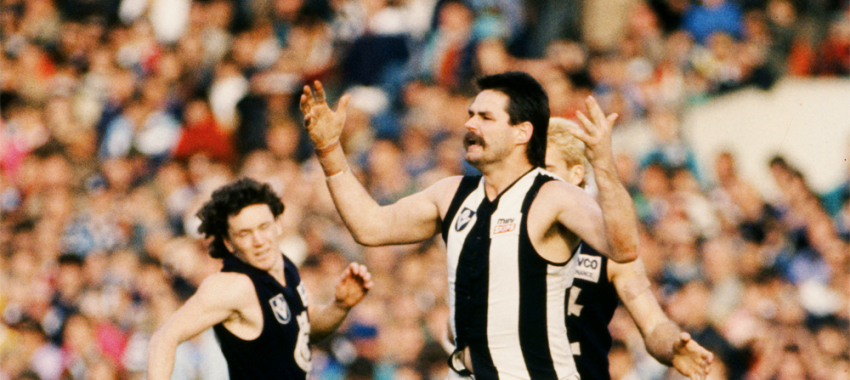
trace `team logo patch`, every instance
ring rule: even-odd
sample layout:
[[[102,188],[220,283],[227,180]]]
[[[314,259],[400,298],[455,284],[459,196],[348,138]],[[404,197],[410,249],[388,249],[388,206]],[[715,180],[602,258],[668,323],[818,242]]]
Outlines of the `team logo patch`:
[[[287,302],[284,298],[282,294],[279,294],[269,300],[272,310],[274,313],[275,317],[280,324],[288,324],[291,318],[291,312]]]
[[[464,207],[461,211],[457,219],[455,228],[458,232],[464,229],[469,223],[472,219],[476,212],[466,207]]]
[[[602,258],[598,256],[594,256],[583,254],[579,254],[578,258],[577,267],[575,278],[595,283],[598,283],[601,274]]]
[[[493,229],[493,235],[503,234],[515,231],[517,227],[516,218],[499,218],[496,223]]]

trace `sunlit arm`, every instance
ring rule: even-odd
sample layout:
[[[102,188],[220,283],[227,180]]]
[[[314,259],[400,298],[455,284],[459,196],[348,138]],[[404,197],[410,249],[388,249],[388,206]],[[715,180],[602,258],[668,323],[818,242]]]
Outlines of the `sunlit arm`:
[[[335,297],[333,301],[326,305],[316,307],[312,306],[308,307],[308,311],[310,322],[310,340],[314,343],[319,342],[336,331],[345,319],[352,307],[359,303],[366,295],[372,286],[371,275],[364,265],[352,263],[346,269],[336,287]]]
[[[336,207],[349,231],[358,243],[368,246],[411,243],[421,241],[431,237],[438,233],[440,228],[440,217],[437,202],[439,194],[444,194],[456,189],[460,181],[460,177],[449,178],[441,181],[421,192],[406,197],[391,205],[381,206],[371,197],[350,170],[344,169],[338,175],[328,179],[327,184]],[[340,146],[319,159],[324,169],[335,171],[344,165],[339,162],[345,162],[345,156]]]
[[[610,280],[614,285],[620,298],[634,320],[643,338],[648,352],[656,359],[663,364],[674,367],[681,373],[693,379],[704,379],[708,374],[713,355],[691,338],[689,334],[683,331],[665,315],[652,292],[642,260],[638,259],[629,263],[621,264],[609,262],[608,269]]]
[[[254,294],[252,282],[245,276],[226,273],[217,273],[205,279],[194,295],[165,322],[152,336],[148,348],[147,380],[170,380],[173,371],[176,349],[179,344],[196,336],[207,329],[232,317],[246,300],[245,294]]]

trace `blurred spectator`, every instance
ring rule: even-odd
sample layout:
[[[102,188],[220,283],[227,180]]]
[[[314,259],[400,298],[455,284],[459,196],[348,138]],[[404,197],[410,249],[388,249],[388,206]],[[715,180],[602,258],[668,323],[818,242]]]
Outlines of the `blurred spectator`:
[[[614,340],[609,353],[611,380],[636,380],[641,377],[634,371],[634,365],[628,349],[623,342]]]
[[[583,7],[581,1],[539,1],[530,7],[526,20],[535,20],[528,23],[529,33],[527,46],[520,52],[522,56],[537,57],[544,55],[549,46],[557,40],[565,39],[577,40],[581,38],[582,16]]]
[[[57,6],[65,18],[72,20],[80,20],[94,16],[103,18],[109,25],[113,25],[117,20],[118,12],[120,0],[62,0],[57,2]]]
[[[472,59],[476,43],[473,33],[473,27],[474,15],[473,10],[462,1],[450,0],[445,2],[438,8],[437,25],[428,38],[418,59],[419,64],[417,70],[418,75],[429,79],[438,85],[453,89],[458,89],[462,86],[467,86],[470,78]]]
[[[702,0],[692,4],[686,9],[682,17],[682,26],[684,30],[688,31],[698,44],[706,44],[709,38],[716,33],[724,33],[737,38],[741,36],[741,20],[742,16],[741,11],[737,3],[733,1],[723,0]]]
[[[730,379],[741,379],[747,365],[746,357],[729,343],[707,319],[708,304],[703,301],[709,298],[708,291],[705,282],[695,281],[686,284],[671,297],[668,312],[671,318],[676,322],[696,340],[702,344],[724,363],[728,370]]]
[[[850,22],[846,15],[840,16],[830,23],[828,35],[821,43],[817,50],[817,58],[814,62],[814,73],[818,75],[831,76],[845,76],[850,75]]]
[[[216,122],[206,102],[202,99],[193,99],[187,103],[185,110],[184,125],[180,137],[172,154],[173,158],[177,160],[186,160],[194,154],[206,154],[212,159],[225,162],[232,159],[234,153],[230,136],[224,133]]]
[[[347,52],[341,63],[345,82],[349,85],[379,86],[387,90],[397,90],[400,85],[402,72],[410,57],[410,32],[406,28],[405,22],[400,13],[391,11],[395,7],[389,6],[374,15],[365,32],[354,40],[347,48]]]
[[[850,164],[848,164],[843,178],[841,183],[821,196],[824,209],[831,216],[836,217],[850,201]],[[844,236],[844,240],[850,240],[850,223],[842,222],[842,218],[837,218],[837,225]],[[848,140],[847,147],[847,152],[850,152],[850,140]]]
[[[687,170],[701,183],[703,175],[697,165],[695,155],[691,147],[681,138],[680,133],[679,117],[671,109],[663,108],[658,108],[650,111],[647,117],[653,129],[655,140],[655,146],[646,156],[641,159],[641,166],[646,166],[652,164],[658,164],[668,170],[672,170],[676,168],[683,168]]]
[[[150,23],[154,33],[162,44],[171,44],[177,41],[184,32],[187,26],[191,4],[191,0],[163,1],[121,0],[118,11],[121,21],[126,24],[131,24],[137,21],[141,17],[145,15]]]
[[[374,371],[372,362],[367,359],[363,358],[357,358],[350,364],[346,373],[345,380],[365,380],[374,379]]]
[[[17,333],[20,344],[18,348],[27,365],[37,374],[40,379],[49,380],[55,380],[60,378],[63,369],[63,365],[60,352],[58,348],[48,341],[45,332],[41,326],[37,321],[26,317],[14,324],[14,328]]]
[[[370,193],[374,196],[376,201],[381,204],[391,204],[405,196],[415,193],[416,189],[412,187],[413,183],[410,179],[409,175],[405,170],[402,153],[396,144],[386,140],[379,140],[374,143],[369,152],[368,159],[368,175],[371,180],[367,187]]]
[[[152,161],[159,162],[167,158],[176,143],[180,133],[178,121],[163,109],[154,109],[151,104],[138,99],[131,100],[124,112],[107,126],[101,151],[101,156],[105,158],[125,157],[132,152],[140,153]]]
[[[712,323],[720,325],[737,309],[741,306],[743,289],[744,287],[737,269],[736,262],[739,256],[735,242],[727,238],[720,238],[703,243],[702,262],[706,279],[711,286],[711,296],[709,302],[708,315]]]
[[[661,220],[668,207],[668,202],[667,198],[671,190],[671,185],[668,176],[668,172],[659,164],[651,164],[640,171],[640,177],[637,183],[637,193],[633,195],[635,201],[637,214],[641,222],[649,226],[653,226]],[[625,163],[621,160],[621,165],[628,165]],[[623,170],[630,170],[629,168],[623,167]]]

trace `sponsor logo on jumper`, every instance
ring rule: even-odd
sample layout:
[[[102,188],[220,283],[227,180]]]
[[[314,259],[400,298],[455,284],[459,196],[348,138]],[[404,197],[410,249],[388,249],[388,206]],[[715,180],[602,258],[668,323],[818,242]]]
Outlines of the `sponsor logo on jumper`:
[[[575,278],[597,283],[599,282],[599,278],[601,274],[602,258],[598,256],[594,256],[583,254],[579,254],[577,265],[577,269]]]
[[[274,313],[275,317],[280,324],[288,324],[291,318],[291,313],[288,304],[284,298],[282,294],[279,294],[269,300],[272,310]]]
[[[466,207],[464,207],[461,211],[457,219],[455,228],[458,232],[462,230],[467,226],[474,216],[476,212]]]
[[[515,221],[515,218],[499,218],[497,221],[495,226],[493,230],[493,235],[507,233],[516,230],[517,224]]]

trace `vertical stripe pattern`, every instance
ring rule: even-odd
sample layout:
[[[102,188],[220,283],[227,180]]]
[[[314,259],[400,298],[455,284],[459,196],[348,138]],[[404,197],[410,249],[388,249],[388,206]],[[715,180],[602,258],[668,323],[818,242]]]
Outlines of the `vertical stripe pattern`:
[[[492,201],[486,198],[483,181],[480,177],[463,180],[448,212],[443,227],[443,237],[446,243],[450,294],[451,323],[458,347],[469,347],[476,378],[480,380],[497,379],[571,379],[578,378],[567,338],[564,311],[566,291],[575,272],[575,259],[563,264],[553,264],[542,258],[532,246],[527,230],[527,213],[541,186],[554,177],[537,167],[519,179]]]

